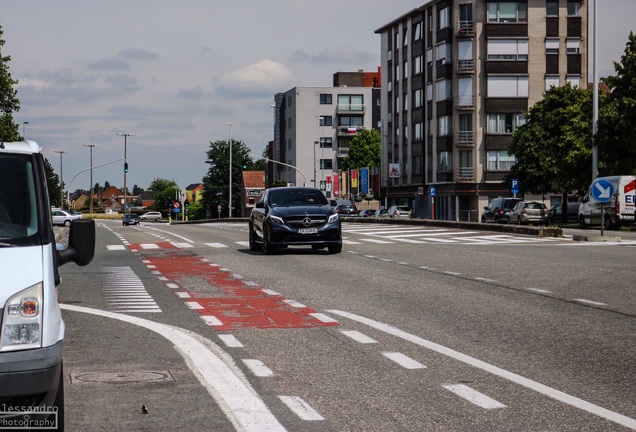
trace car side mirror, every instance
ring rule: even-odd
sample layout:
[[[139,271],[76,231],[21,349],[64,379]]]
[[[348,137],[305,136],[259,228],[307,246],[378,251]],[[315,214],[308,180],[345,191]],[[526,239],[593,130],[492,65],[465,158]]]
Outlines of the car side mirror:
[[[255,204],[255,208],[259,208],[260,209],[265,208],[265,203],[260,201]]]

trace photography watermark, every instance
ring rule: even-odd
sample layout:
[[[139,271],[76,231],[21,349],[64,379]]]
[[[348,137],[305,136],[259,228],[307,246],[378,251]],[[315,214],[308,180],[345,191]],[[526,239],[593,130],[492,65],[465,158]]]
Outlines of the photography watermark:
[[[42,406],[35,407],[29,406],[7,406],[0,403],[0,430],[14,430],[18,429],[35,430],[58,430],[58,407]]]

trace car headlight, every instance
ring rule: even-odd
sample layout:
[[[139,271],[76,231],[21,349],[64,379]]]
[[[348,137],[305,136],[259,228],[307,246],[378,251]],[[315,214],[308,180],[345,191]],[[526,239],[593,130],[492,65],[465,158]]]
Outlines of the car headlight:
[[[273,215],[270,214],[269,217],[273,223],[280,224],[282,224],[281,225],[285,223],[283,219],[281,217]]]
[[[0,351],[8,351],[35,348],[41,347],[42,315],[43,288],[42,283],[38,283],[10,297],[5,306],[2,322],[2,332],[0,335]]]
[[[337,213],[333,213],[335,214],[330,215],[328,219],[328,223],[332,223],[336,222],[339,218],[339,214]]]

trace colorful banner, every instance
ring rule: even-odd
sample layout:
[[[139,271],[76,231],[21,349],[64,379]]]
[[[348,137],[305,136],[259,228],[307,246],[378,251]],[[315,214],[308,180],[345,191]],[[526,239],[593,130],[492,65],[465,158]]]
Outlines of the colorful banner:
[[[366,195],[369,193],[369,169],[367,168],[361,168],[360,171],[360,178],[361,194]]]
[[[334,173],[333,176],[333,188],[334,196],[337,197],[339,196],[340,191],[340,187],[339,175],[336,173]]]
[[[328,176],[325,177],[326,185],[326,190],[327,192],[331,192],[332,190],[332,177],[328,175]]]
[[[390,163],[389,166],[389,173],[388,177],[391,178],[400,178],[401,174],[400,165],[399,163]]]
[[[348,178],[347,171],[342,171],[340,172],[341,180],[341,196],[346,198],[349,194],[348,187]]]
[[[358,170],[356,169],[351,169],[350,172],[350,183],[351,189],[353,192],[354,188],[356,191],[358,187]]]

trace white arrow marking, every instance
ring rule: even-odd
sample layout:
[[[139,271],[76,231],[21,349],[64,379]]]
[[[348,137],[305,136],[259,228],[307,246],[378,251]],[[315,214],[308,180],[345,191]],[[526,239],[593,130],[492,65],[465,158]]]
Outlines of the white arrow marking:
[[[599,194],[599,198],[610,198],[610,194],[611,186],[607,187],[608,188],[603,188],[600,183],[596,183],[596,187],[601,193]]]

